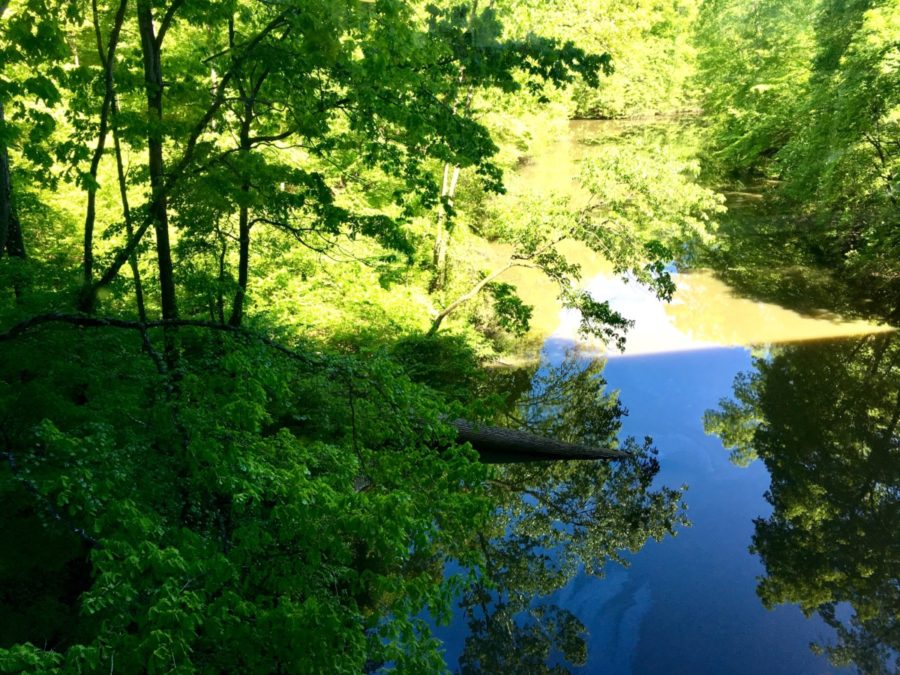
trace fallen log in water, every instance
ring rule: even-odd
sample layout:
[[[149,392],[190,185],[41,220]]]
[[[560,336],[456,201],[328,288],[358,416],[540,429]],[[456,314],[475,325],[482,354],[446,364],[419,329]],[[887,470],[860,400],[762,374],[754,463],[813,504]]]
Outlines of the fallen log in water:
[[[485,463],[506,463],[545,460],[591,460],[604,459],[608,460],[628,458],[630,454],[624,451],[563,442],[512,429],[476,424],[463,419],[458,419],[450,422],[458,431],[457,442],[469,442]]]

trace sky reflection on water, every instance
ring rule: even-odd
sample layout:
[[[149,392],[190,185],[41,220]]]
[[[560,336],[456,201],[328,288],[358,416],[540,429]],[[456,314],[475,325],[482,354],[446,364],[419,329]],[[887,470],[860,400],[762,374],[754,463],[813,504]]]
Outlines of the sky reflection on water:
[[[612,308],[636,322],[629,332],[626,349],[623,355],[613,348],[608,350],[609,358],[660,353],[702,350],[720,347],[778,344],[811,340],[832,339],[891,331],[890,327],[863,321],[843,321],[833,315],[807,316],[777,305],[740,297],[710,272],[696,271],[674,275],[677,291],[671,303],[660,302],[646,287],[606,275],[598,275],[585,286],[595,298],[608,300]],[[577,333],[579,319],[576,311],[566,310],[560,313],[559,327],[547,342],[559,341],[570,345],[579,340]],[[593,344],[599,352],[606,352],[605,346]]]

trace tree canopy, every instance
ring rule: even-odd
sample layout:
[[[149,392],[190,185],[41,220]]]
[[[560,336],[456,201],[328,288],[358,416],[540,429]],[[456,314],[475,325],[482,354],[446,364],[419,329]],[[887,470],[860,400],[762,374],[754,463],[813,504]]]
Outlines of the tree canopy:
[[[16,672],[359,672],[390,668],[413,673],[442,670],[442,654],[424,616],[445,617],[463,581],[444,569],[453,560],[480,575],[500,533],[485,547],[472,533],[486,530],[498,505],[515,512],[519,494],[454,438],[450,415],[490,421],[503,409],[500,396],[487,390],[479,354],[502,348],[485,330],[478,338],[471,319],[485,302],[501,335],[520,335],[532,310],[495,271],[459,266],[449,237],[470,236],[515,245],[509,265],[535,265],[556,282],[563,301],[584,311],[586,330],[620,339],[628,320],[578,290],[579,268],[556,247],[564,238],[583,241],[666,296],[672,292],[663,265],[672,246],[701,232],[719,201],[693,185],[689,166],[646,161],[637,168],[611,157],[587,173],[586,185],[599,199],[589,208],[574,203],[506,213],[492,199],[505,191],[504,172],[517,162],[508,120],[549,119],[576,89],[581,97],[613,72],[603,39],[576,45],[573,31],[544,30],[528,3],[368,1],[9,0],[0,4],[0,492],[2,506],[0,670]],[[562,494],[562,507],[593,507],[599,519],[580,528],[567,568],[578,555],[595,564],[671,531],[679,516],[677,493],[650,489],[656,466],[648,443],[618,467],[561,468],[530,489]],[[597,403],[608,430],[621,412],[598,398],[603,382],[585,379],[585,404]],[[526,517],[535,542],[550,535],[544,512]],[[652,13],[640,35],[670,20]],[[539,16],[554,18],[564,20],[561,8],[543,7]],[[615,530],[622,513],[634,521],[626,533]]]

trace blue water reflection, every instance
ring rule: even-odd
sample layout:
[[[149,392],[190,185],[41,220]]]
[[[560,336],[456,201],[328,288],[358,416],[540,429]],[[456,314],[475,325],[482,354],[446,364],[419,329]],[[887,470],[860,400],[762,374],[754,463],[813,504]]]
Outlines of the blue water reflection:
[[[633,597],[635,606],[646,606],[632,634],[617,644],[591,643],[591,660],[583,672],[686,673],[710,672],[747,673],[812,673],[833,671],[825,658],[815,656],[807,647],[811,641],[827,640],[832,630],[817,618],[807,620],[795,606],[765,610],[755,593],[756,577],[765,572],[758,558],[748,551],[755,517],[768,515],[772,509],[762,498],[769,485],[769,474],[760,462],[743,469],[733,466],[718,438],[704,434],[702,419],[705,410],[715,407],[720,398],[730,395],[734,375],[751,367],[750,351],[741,347],[609,359],[605,373],[611,387],[619,388],[630,415],[624,420],[623,433],[652,435],[661,451],[661,471],[656,480],[666,484],[688,483],[688,515],[694,526],[659,544],[650,544],[632,560],[623,594]],[[601,610],[584,619],[593,637],[606,621]],[[612,669],[603,665],[604,653],[623,654]]]
[[[748,551],[755,519],[772,511],[763,496],[769,485],[769,475],[760,461],[744,469],[732,465],[719,439],[703,432],[703,413],[731,394],[734,375],[752,368],[750,350],[743,348],[708,349],[610,358],[604,372],[610,388],[621,390],[621,399],[630,414],[624,420],[621,436],[652,436],[660,452],[661,470],[655,481],[661,485],[689,485],[686,500],[692,526],[659,543],[649,542],[638,554],[629,556],[628,569],[611,563],[603,580],[581,574],[546,600],[574,613],[588,630],[588,662],[574,673],[816,673],[835,672],[826,659],[810,652],[809,643],[828,641],[833,631],[818,618],[806,619],[798,608],[788,606],[766,611],[756,594],[757,577],[765,573],[759,559]],[[437,631],[446,644],[448,663],[453,667],[461,654],[467,625],[459,613],[451,626]],[[549,340],[543,354],[551,363],[559,363],[573,343],[564,339]]]

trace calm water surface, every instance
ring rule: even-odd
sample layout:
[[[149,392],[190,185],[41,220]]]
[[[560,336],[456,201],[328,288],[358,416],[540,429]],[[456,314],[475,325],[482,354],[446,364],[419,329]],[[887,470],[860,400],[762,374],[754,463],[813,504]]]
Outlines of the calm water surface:
[[[625,564],[607,563],[600,578],[580,571],[548,596],[535,595],[529,606],[547,624],[545,606],[571,613],[584,628],[588,652],[573,664],[560,651],[564,631],[550,638],[545,664],[583,673],[822,673],[843,671],[809,645],[840,645],[844,657],[866,672],[895,672],[900,606],[900,339],[886,328],[823,313],[802,315],[783,307],[739,296],[710,272],[677,274],[678,293],[671,304],[662,303],[640,287],[601,274],[589,282],[590,291],[636,321],[625,354],[608,353],[603,375],[628,411],[620,436],[653,437],[661,465],[653,486],[689,486],[684,498],[691,527],[678,526],[676,536],[648,542],[636,553],[625,553]],[[473,632],[472,615],[459,608],[450,627],[437,632],[446,645],[448,665],[455,670]],[[557,331],[544,343],[545,363],[561,364],[575,340],[577,317],[562,313]],[[704,414],[719,409],[722,398],[736,402],[715,430],[729,441],[705,433]],[[498,636],[509,636],[531,622],[527,612],[505,616]],[[580,151],[571,139],[557,149],[573,172]],[[539,640],[498,641],[495,648],[526,651]],[[544,164],[531,168],[537,177],[549,175]],[[518,659],[509,654],[502,662],[514,666]]]

